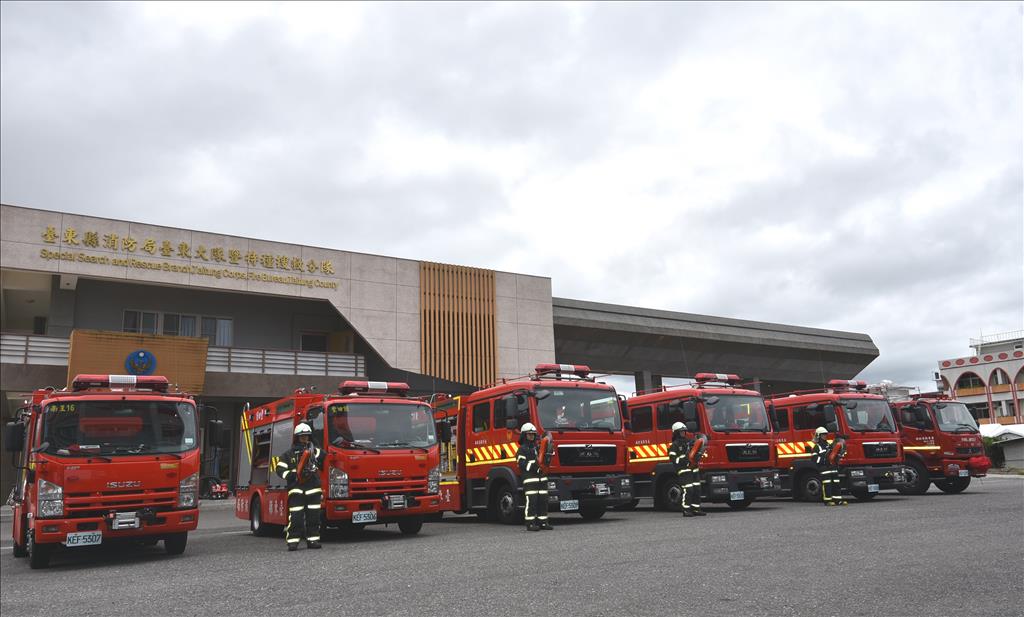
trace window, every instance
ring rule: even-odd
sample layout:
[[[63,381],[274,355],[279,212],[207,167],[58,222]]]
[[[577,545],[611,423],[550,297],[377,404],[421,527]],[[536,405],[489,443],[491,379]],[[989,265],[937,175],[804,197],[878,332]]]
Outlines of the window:
[[[630,411],[631,425],[631,429],[634,433],[651,431],[653,427],[652,420],[652,407],[648,406],[634,409]]]
[[[932,429],[932,424],[927,412],[921,405],[908,405],[900,408],[899,411],[900,422],[904,427],[908,427],[923,430]]]
[[[233,337],[232,329],[232,319],[209,317],[205,316],[201,318],[201,336],[208,339],[211,346],[216,346],[227,347],[231,346]]]
[[[504,402],[505,402],[504,398],[494,402],[494,410],[493,415],[494,419],[493,426],[496,428],[505,428],[507,424],[506,408]]]
[[[774,406],[771,410],[771,417],[775,432],[779,432],[788,431],[790,426],[789,417],[789,409],[775,409]]]
[[[322,333],[303,333],[300,337],[300,350],[304,351],[321,352],[327,352],[327,335]]]
[[[696,403],[692,400],[685,403],[681,402],[675,403],[667,403],[659,405],[657,409],[657,428],[660,430],[670,430],[672,425],[676,422],[697,422]]]
[[[793,411],[793,425],[796,430],[812,430],[822,426],[826,428],[829,432],[836,432],[838,429],[834,407],[831,403],[821,403],[812,409],[807,406],[796,407]]]
[[[157,334],[157,329],[158,313],[154,312],[131,310],[125,310],[123,316],[123,324],[122,331],[125,332],[149,334]]]
[[[490,429],[490,402],[479,404],[473,407],[473,432],[482,432]]]
[[[183,315],[168,313],[163,314],[163,326],[162,331],[163,335],[196,337],[196,316],[190,315]]]

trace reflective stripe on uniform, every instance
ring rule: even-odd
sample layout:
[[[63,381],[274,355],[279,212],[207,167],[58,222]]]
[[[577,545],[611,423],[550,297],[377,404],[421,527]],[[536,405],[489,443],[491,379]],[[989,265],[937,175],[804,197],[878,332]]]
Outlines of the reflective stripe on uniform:
[[[311,509],[311,510],[315,509],[317,510],[321,509],[321,505],[319,504],[310,504],[306,506],[307,509]]]
[[[289,510],[291,512],[295,512],[303,510],[304,506],[298,506],[296,507],[290,507]]]
[[[313,542],[318,541],[320,540],[320,536],[311,536],[311,537],[306,538],[307,542]]]
[[[322,493],[322,489],[318,487],[318,488],[307,490],[305,492],[306,495],[310,495],[318,493]]]
[[[289,495],[294,494],[302,494],[304,490],[297,488],[293,489],[290,489],[288,492]]]

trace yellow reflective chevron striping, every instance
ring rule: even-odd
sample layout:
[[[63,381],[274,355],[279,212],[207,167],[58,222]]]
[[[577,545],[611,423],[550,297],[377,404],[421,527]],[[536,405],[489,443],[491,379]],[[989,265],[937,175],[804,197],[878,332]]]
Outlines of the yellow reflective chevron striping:
[[[942,448],[939,446],[903,446],[903,450],[924,451],[928,451],[939,450]]]
[[[484,445],[467,449],[466,456],[466,466],[472,466],[486,464],[513,462],[515,459],[515,454],[518,448],[518,444],[510,443],[504,443],[495,445]]]
[[[653,444],[651,445],[640,445],[630,446],[628,449],[629,458],[628,462],[643,462],[667,460],[668,444]]]
[[[241,418],[241,429],[245,443],[249,464],[252,465],[252,434],[250,430],[246,413],[243,412]]]

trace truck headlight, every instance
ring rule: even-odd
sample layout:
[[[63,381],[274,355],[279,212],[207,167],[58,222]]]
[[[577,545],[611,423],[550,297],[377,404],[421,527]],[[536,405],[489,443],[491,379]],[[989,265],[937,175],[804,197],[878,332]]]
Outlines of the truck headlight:
[[[63,516],[64,512],[63,505],[63,491],[61,486],[47,481],[41,478],[37,484],[38,512],[39,517],[51,518]]]
[[[864,477],[864,471],[862,470],[858,470],[854,469],[856,470],[851,470],[849,473],[850,477]]]
[[[726,481],[726,476],[724,475],[711,475],[710,478],[710,482],[715,483],[725,483]]]
[[[331,499],[339,499],[349,497],[349,478],[348,473],[337,467],[331,467],[329,474],[329,486],[328,497]]]
[[[439,492],[440,472],[439,465],[430,470],[427,477],[427,492],[430,494],[435,494]]]
[[[197,496],[199,480],[199,473],[197,472],[180,481],[177,505],[178,508],[192,508],[197,506]]]
[[[557,486],[556,482],[552,481],[548,481],[547,486],[547,487],[549,491],[553,491],[557,490]]]

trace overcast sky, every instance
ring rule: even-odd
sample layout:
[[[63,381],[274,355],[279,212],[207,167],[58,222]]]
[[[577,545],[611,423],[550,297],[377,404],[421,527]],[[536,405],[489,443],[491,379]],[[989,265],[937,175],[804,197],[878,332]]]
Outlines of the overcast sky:
[[[1022,13],[1020,3],[922,4],[413,4],[21,3],[0,4],[0,197],[4,203],[549,276],[556,296],[869,333],[882,354],[860,377],[927,386],[938,359],[967,355],[970,336],[1024,328],[1024,190],[1022,186]]]

